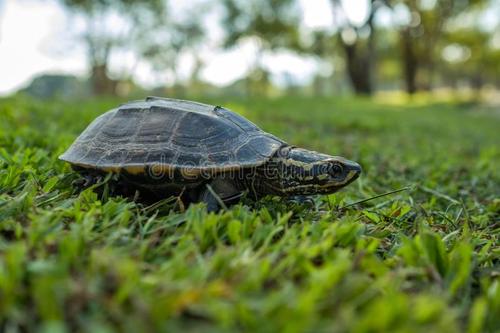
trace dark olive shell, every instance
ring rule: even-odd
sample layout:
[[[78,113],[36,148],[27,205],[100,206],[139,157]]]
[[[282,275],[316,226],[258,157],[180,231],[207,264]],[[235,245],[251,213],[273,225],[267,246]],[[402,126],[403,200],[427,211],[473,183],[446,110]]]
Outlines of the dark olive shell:
[[[119,171],[123,169],[130,173],[141,174],[148,167],[159,166],[169,169],[188,168],[192,170],[214,170],[221,171],[261,165],[267,161],[285,142],[263,131],[246,119],[224,108],[183,100],[149,97],[144,101],[134,101],[107,112],[94,120],[59,159],[77,166],[108,171]]]

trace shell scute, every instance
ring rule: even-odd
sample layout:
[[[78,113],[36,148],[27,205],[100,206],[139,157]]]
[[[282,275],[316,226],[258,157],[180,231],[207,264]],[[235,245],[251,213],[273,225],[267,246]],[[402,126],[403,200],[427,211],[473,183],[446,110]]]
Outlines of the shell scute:
[[[255,166],[265,163],[285,142],[261,130],[254,124],[242,117],[226,109],[195,102],[171,99],[149,98],[144,101],[138,101],[127,103],[96,118],[60,158],[71,163],[90,168],[137,170],[147,170],[150,166],[159,165],[166,169],[213,169],[222,170]]]

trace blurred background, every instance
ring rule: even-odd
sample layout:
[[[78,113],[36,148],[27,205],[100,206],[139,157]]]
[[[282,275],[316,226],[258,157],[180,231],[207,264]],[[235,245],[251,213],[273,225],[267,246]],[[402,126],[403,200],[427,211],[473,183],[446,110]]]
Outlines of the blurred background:
[[[137,96],[151,93],[162,96],[274,96],[286,94],[320,96],[352,94],[392,97],[424,94],[473,98],[496,104],[500,102],[500,0],[237,0],[122,0],[0,0],[0,95],[6,95],[19,91],[41,98],[63,98],[88,97],[94,95]]]

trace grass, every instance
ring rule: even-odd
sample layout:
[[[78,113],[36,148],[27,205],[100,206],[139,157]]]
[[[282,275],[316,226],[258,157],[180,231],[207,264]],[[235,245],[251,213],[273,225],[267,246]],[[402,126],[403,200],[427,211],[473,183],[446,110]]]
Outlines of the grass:
[[[202,204],[183,210],[170,200],[147,206],[104,194],[99,198],[91,189],[79,193],[70,185],[79,176],[57,158],[95,116],[117,104],[112,100],[61,102],[40,102],[20,96],[0,100],[0,332],[150,332],[154,331],[217,332],[457,332],[498,332],[500,328],[499,238],[500,232],[500,115],[497,110],[469,104],[400,104],[336,98],[284,98],[268,100],[219,100],[210,102],[225,105],[293,144],[354,159],[363,165],[363,177],[337,194],[314,198],[314,205],[291,203],[275,198],[237,205],[219,214],[208,214]],[[352,203],[403,187],[410,189],[357,204]]]

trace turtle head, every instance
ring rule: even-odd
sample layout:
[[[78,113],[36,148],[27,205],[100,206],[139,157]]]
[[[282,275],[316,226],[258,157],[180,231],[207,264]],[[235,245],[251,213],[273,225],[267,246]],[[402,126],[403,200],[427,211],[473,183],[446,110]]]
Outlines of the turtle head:
[[[361,168],[359,164],[339,156],[332,156],[300,148],[292,147],[286,147],[278,151],[271,161],[272,165],[276,167],[276,179],[275,183],[279,189],[280,194],[289,195],[326,194],[333,193],[349,184],[359,177],[361,172]]]

